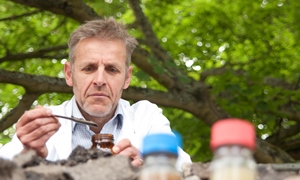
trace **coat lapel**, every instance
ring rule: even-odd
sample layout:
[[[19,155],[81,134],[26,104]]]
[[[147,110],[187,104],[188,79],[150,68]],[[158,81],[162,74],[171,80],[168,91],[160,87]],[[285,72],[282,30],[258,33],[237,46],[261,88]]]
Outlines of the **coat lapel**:
[[[136,147],[139,147],[140,144],[137,138],[135,130],[135,117],[132,109],[129,104],[128,106],[126,101],[124,104],[123,100],[121,100],[118,102],[122,105],[121,106],[123,113],[123,125],[118,138],[116,142],[118,142],[123,139],[126,138],[127,138],[132,142],[130,143]]]
[[[59,130],[55,135],[54,141],[53,144],[58,159],[67,159],[72,151],[72,125],[71,121],[60,119],[59,119],[61,126]],[[55,112],[59,115],[61,115],[71,117],[72,107],[72,100],[67,103],[64,108],[62,107],[55,109]]]

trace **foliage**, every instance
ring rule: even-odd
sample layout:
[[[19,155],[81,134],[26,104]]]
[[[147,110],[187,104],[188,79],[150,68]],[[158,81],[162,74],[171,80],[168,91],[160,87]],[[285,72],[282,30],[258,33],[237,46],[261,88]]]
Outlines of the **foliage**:
[[[300,95],[299,90],[300,77],[299,44],[300,37],[299,33],[300,7],[298,0],[249,1],[237,0],[176,0],[172,1],[168,0],[155,1],[149,0],[141,0],[141,6],[161,46],[174,61],[163,62],[150,55],[146,58],[153,66],[155,73],[173,75],[168,68],[176,69],[179,81],[186,85],[192,82],[204,82],[210,89],[212,98],[220,108],[230,116],[243,118],[252,121],[257,128],[257,134],[264,140],[279,132],[283,132],[299,123],[300,115],[296,113],[299,108]],[[51,51],[42,57],[24,58],[2,61],[8,55],[34,52],[39,50],[66,44],[70,33],[80,24],[65,16],[8,1],[0,0],[0,29],[2,33],[0,41],[0,69],[24,73],[50,76],[63,78],[63,65],[67,58],[67,50],[63,48],[56,51]],[[165,115],[170,119],[172,128],[182,134],[184,141],[184,149],[190,154],[194,161],[208,161],[212,155],[209,149],[209,138],[210,128],[205,117],[197,117],[193,114],[184,110],[162,106]],[[141,47],[147,52],[151,51],[147,41],[142,41],[145,36],[135,23],[135,19],[133,11],[125,1],[103,1],[85,0],[86,4],[90,6],[99,16],[114,16],[120,21],[124,22],[130,27],[129,32],[138,38]],[[11,108],[15,107],[25,91],[22,87],[3,82],[0,86],[0,118],[8,113]],[[171,92],[168,88],[160,84],[159,80],[134,64],[134,68],[131,86],[167,92]],[[49,92],[40,96],[33,104],[51,105],[60,103],[70,98],[71,94],[63,94],[55,92]],[[0,134],[1,139],[0,144],[6,144],[14,131],[13,127]],[[300,133],[295,133],[288,138],[299,138]],[[287,150],[286,146],[281,148]]]
[[[210,135],[210,128],[206,124],[201,121],[200,121],[192,115],[181,110],[172,108],[163,108],[164,112],[164,113],[170,121],[171,125],[171,128],[175,131],[179,132],[181,134],[183,143],[182,147],[185,151],[189,152],[189,154],[193,160],[193,161],[198,162],[205,162],[211,159],[212,158],[212,154],[209,148]]]

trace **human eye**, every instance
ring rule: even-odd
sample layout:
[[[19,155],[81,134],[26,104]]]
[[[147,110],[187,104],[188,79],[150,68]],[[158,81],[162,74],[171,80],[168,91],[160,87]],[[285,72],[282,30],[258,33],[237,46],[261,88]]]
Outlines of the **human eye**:
[[[107,71],[113,74],[118,72],[118,69],[114,67],[111,66],[107,68]]]
[[[86,72],[89,73],[87,72],[92,72],[95,68],[92,66],[87,66],[83,68],[82,71]]]

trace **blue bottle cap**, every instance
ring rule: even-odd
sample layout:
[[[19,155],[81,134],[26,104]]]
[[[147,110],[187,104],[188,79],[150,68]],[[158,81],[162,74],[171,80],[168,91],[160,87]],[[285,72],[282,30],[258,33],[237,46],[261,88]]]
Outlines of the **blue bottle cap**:
[[[178,156],[178,145],[177,140],[175,135],[163,133],[156,133],[154,134],[150,134],[146,136],[143,140],[142,149],[142,153],[143,157],[144,157],[149,154],[154,153],[160,153],[160,152],[173,154],[177,156]]]
[[[178,146],[181,148],[183,147],[182,137],[180,133],[174,130],[171,131],[175,134],[177,141]]]

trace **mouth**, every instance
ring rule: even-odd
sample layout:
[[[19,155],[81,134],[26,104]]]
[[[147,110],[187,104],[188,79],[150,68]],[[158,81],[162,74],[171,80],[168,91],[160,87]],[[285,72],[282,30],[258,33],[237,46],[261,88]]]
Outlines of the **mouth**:
[[[89,97],[97,97],[101,98],[102,97],[109,97],[107,94],[103,93],[92,93],[87,96]]]

